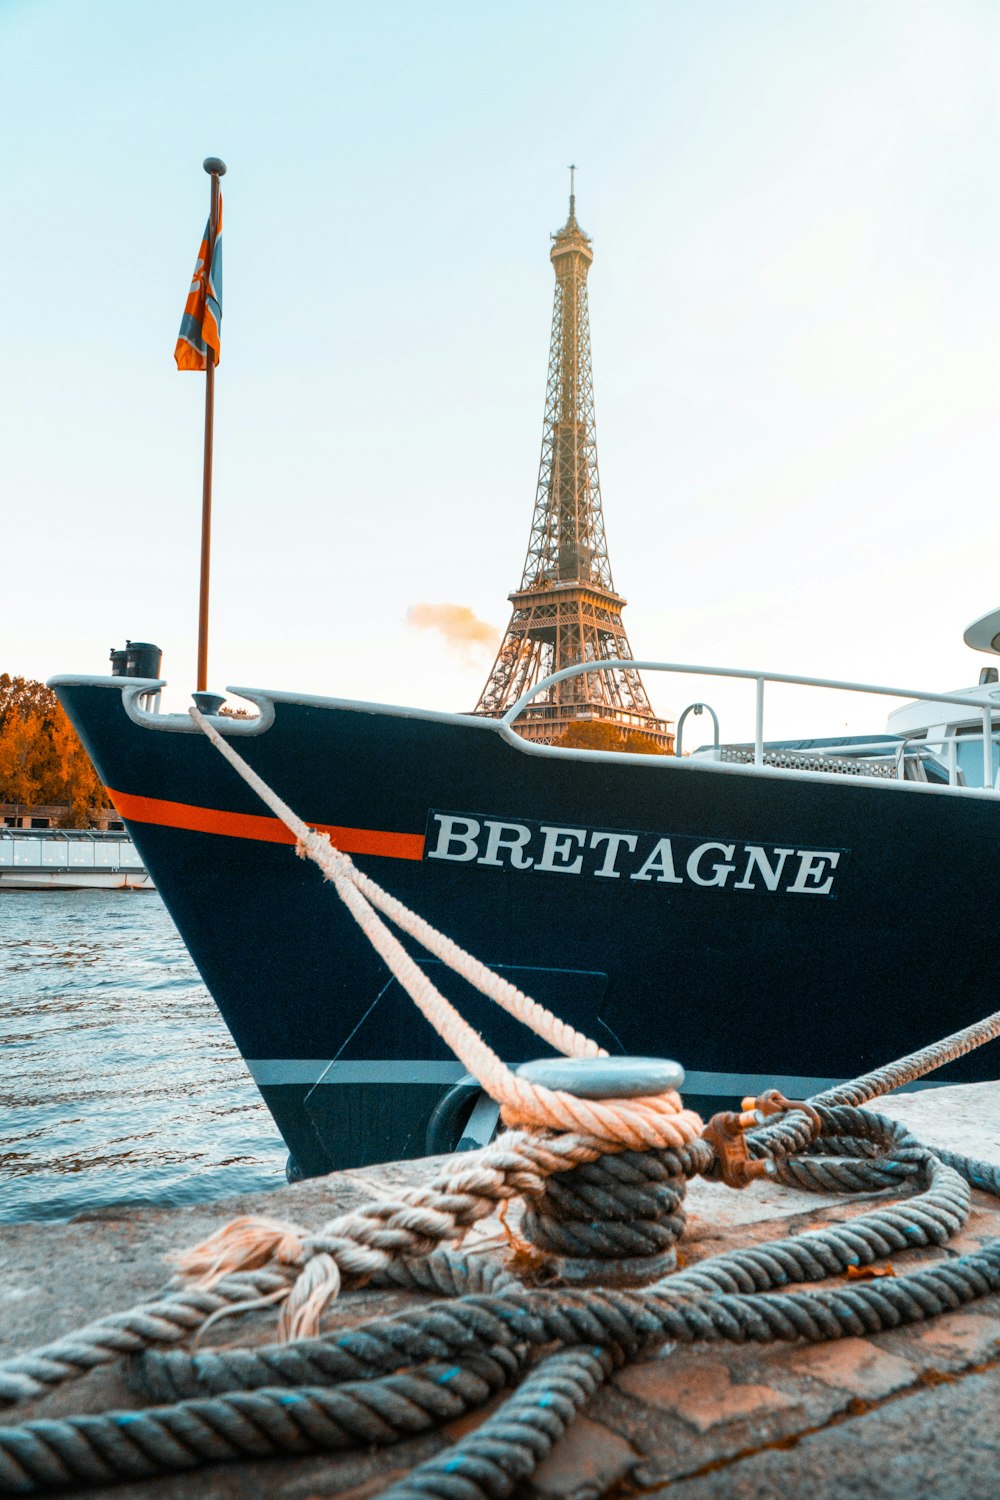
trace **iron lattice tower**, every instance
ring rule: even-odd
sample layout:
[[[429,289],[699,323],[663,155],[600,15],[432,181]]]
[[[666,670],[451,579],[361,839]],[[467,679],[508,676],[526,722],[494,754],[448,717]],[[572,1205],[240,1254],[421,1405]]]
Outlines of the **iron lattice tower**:
[[[531,531],[520,588],[508,596],[514,609],[495,663],[474,712],[500,718],[528,688],[545,676],[584,661],[628,662],[634,659],[620,614],[627,601],[615,592],[607,550],[598,471],[587,288],[587,276],[593,257],[590,240],[576,221],[572,176],[568,220],[554,237],[550,257],[556,277],[540,466]],[[562,682],[536,697],[513,725],[527,739],[552,742],[572,723],[600,720],[644,733],[668,753],[674,748],[670,723],[655,717],[638,670],[620,666],[613,670],[583,674]]]

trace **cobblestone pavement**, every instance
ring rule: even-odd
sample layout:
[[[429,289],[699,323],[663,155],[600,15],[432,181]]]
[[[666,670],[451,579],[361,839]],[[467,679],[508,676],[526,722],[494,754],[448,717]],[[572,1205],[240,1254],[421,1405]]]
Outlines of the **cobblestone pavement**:
[[[626,1368],[598,1393],[520,1493],[524,1500],[585,1500],[659,1493],[682,1500],[810,1496],[810,1500],[986,1500],[1000,1493],[1000,1296],[912,1328],[820,1345],[699,1345],[665,1349],[655,1358]],[[24,1350],[103,1313],[133,1304],[164,1283],[164,1253],[188,1245],[237,1213],[266,1211],[310,1226],[370,1197],[372,1180],[421,1181],[441,1164],[422,1162],[341,1174],[278,1191],[262,1201],[231,1200],[186,1210],[108,1211],[67,1224],[14,1225],[0,1231],[0,1355]],[[125,1500],[239,1496],[251,1500],[366,1500],[484,1419],[484,1411],[425,1437],[383,1451],[249,1463],[92,1492]],[[687,1261],[849,1217],[873,1200],[805,1194],[762,1183],[740,1193],[698,1181],[689,1188],[689,1228],[682,1247]],[[1000,1163],[1000,1083],[916,1092],[880,1102],[877,1108],[900,1117],[922,1140]],[[8,1415],[6,1421],[140,1405],[114,1368],[94,1373]],[[897,1269],[961,1253],[1000,1235],[1000,1215],[993,1200],[974,1192],[972,1214],[964,1231],[941,1252],[921,1251],[900,1258]],[[402,1295],[362,1292],[344,1297],[332,1321],[349,1325],[403,1305]],[[274,1326],[259,1315],[241,1328],[240,1342],[264,1341]]]

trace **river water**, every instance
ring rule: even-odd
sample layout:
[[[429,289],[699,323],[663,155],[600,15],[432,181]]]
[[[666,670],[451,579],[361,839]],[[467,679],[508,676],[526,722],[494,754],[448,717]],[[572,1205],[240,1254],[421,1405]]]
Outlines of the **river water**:
[[[256,1191],[283,1185],[286,1148],[157,893],[114,891],[0,892],[0,1222],[61,1218],[113,1204],[189,1204],[230,1193]]]

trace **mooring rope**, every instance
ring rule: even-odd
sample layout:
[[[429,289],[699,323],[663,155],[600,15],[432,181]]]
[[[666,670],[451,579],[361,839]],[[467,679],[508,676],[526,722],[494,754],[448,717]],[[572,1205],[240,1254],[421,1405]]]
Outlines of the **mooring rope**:
[[[175,1343],[198,1331],[215,1313],[235,1305],[245,1306],[278,1293],[286,1294],[292,1272],[272,1269],[232,1275],[209,1290],[191,1286],[169,1289],[153,1299],[127,1311],[97,1319],[69,1337],[49,1343],[25,1355],[9,1357],[0,1362],[0,1407],[45,1394],[51,1389],[94,1368],[155,1345]]]
[[[194,707],[192,719],[227,762],[295,837],[297,850],[318,865],[377,952],[446,1044],[501,1108],[501,1118],[511,1129],[496,1157],[479,1160],[489,1170],[501,1164],[500,1195],[510,1196],[507,1179],[529,1173],[542,1179],[617,1152],[660,1152],[665,1160],[693,1146],[704,1127],[699,1116],[685,1109],[675,1089],[636,1098],[593,1100],[537,1084],[512,1072],[444,997],[387,926],[383,915],[561,1052],[578,1057],[607,1056],[593,1040],[566,1026],[551,1012],[496,975],[356,868],[352,860],[298,816]],[[303,1273],[290,1292],[281,1322],[286,1336],[307,1336],[317,1328],[319,1315],[344,1284],[368,1275],[383,1253],[419,1254],[456,1237],[477,1216],[493,1210],[485,1184],[471,1205],[459,1171],[430,1186],[333,1222],[280,1258],[300,1260]],[[684,1224],[678,1210],[686,1177],[674,1171],[668,1186],[640,1195],[623,1190],[617,1218],[639,1217],[646,1230],[624,1229],[595,1236],[585,1228],[587,1183],[576,1177],[577,1237],[581,1251],[610,1257],[630,1247],[629,1261],[649,1254],[652,1243],[671,1246]],[[248,1219],[229,1225],[178,1262],[182,1271],[210,1285],[214,1277],[259,1261],[262,1244],[275,1236],[294,1246],[296,1229]],[[532,1222],[549,1248],[558,1248],[557,1218],[569,1224],[571,1188],[566,1186],[559,1209],[551,1196]],[[541,1186],[520,1195],[542,1200],[545,1187]]]
[[[815,1095],[806,1103],[810,1106],[862,1105],[921,1078],[966,1054],[1000,1037],[1000,1010],[938,1041],[897,1059],[853,1080],[834,1086]],[[777,1175],[783,1180],[792,1181],[782,1159],[805,1148],[813,1133],[808,1115],[793,1107],[788,1112],[782,1111],[782,1117],[747,1136],[750,1153],[760,1158],[775,1159]],[[745,1106],[756,1105],[758,1100],[745,1100]]]
[[[560,1352],[542,1361],[528,1376],[500,1410],[478,1428],[441,1454],[434,1456],[384,1492],[384,1500],[480,1500],[507,1497],[518,1483],[528,1478],[614,1367],[607,1349],[598,1345],[592,1348],[575,1348]]]
[[[640,1098],[594,1101],[534,1084],[512,1072],[436,988],[381,920],[379,911],[482,992],[567,1056],[607,1056],[593,1040],[565,1025],[553,1013],[498,976],[357,869],[352,860],[297,815],[195,708],[191,707],[190,716],[224,758],[295,836],[298,849],[320,867],[377,951],[423,1013],[484,1090],[501,1105],[504,1122],[606,1139],[609,1149],[678,1148],[697,1137],[703,1124],[695,1113],[684,1110],[675,1090]]]
[[[1000,1288],[1000,1242],[994,1241],[974,1253],[870,1284],[788,1293],[790,1282],[825,1278],[900,1248],[942,1243],[965,1221],[969,1184],[893,1122],[845,1108],[821,1112],[823,1139],[866,1139],[905,1156],[925,1185],[920,1198],[766,1246],[728,1253],[637,1292],[506,1289],[502,1279],[493,1288],[412,1310],[301,1345],[238,1352],[204,1353],[189,1362],[201,1390],[216,1384],[223,1361],[240,1385],[150,1408],[27,1423],[0,1431],[0,1493],[24,1495],[183,1470],[222,1460],[386,1445],[417,1435],[475,1409],[531,1369],[519,1390],[479,1431],[418,1468],[389,1495],[487,1500],[527,1475],[612,1369],[668,1341],[760,1342],[864,1337],[957,1309]],[[253,1362],[267,1369],[268,1385],[255,1385]],[[1000,1195],[1000,1172],[992,1170],[989,1190]],[[453,1257],[446,1276],[455,1280],[457,1260]]]
[[[860,1286],[788,1292],[787,1287],[847,1274],[909,1249],[944,1246],[966,1223],[972,1186],[1000,1198],[1000,1168],[920,1144],[898,1123],[857,1106],[1000,1034],[1000,1014],[801,1105],[773,1095],[749,1102],[726,1128],[747,1133],[745,1154],[801,1188],[825,1191],[908,1191],[912,1196],[800,1235],[719,1255],[634,1291],[549,1289],[525,1283],[495,1261],[449,1249],[477,1222],[514,1198],[523,1200],[528,1274],[544,1271],[550,1255],[596,1257],[618,1267],[634,1258],[649,1265],[681,1234],[685,1180],[721,1170],[724,1136],[696,1137],[701,1123],[672,1092],[631,1101],[586,1101],[516,1078],[437,991],[378,915],[385,915],[569,1057],[603,1057],[602,1049],[491,972],[377,886],[283,803],[193,709],[200,727],[294,833],[300,851],[313,858],[426,1016],[519,1128],[452,1165],[425,1187],[404,1189],[335,1217],[316,1232],[261,1216],[234,1221],[181,1258],[185,1276],[196,1279],[24,1356],[0,1362],[0,1405],[37,1396],[97,1365],[125,1356],[130,1383],[159,1404],[146,1409],[37,1421],[0,1429],[0,1494],[25,1495],[180,1471],[223,1460],[385,1445],[431,1430],[521,1382],[498,1413],[386,1492],[395,1500],[494,1500],[525,1479],[613,1369],[667,1342],[811,1340],[867,1335],[953,1310],[1000,1288],[1000,1240],[970,1254]],[[366,1284],[416,1288],[448,1299],[319,1336],[320,1314],[341,1286]],[[173,1346],[224,1315],[281,1302],[284,1343],[189,1352]]]
[[[867,1140],[906,1166],[908,1184],[916,1181],[922,1191],[901,1205],[881,1205],[850,1220],[764,1245],[722,1253],[654,1284],[656,1295],[683,1299],[723,1293],[754,1293],[839,1275],[909,1249],[942,1246],[964,1227],[969,1211],[969,1185],[956,1168],[943,1164],[935,1153],[914,1140],[899,1123],[867,1111],[822,1111],[824,1150],[834,1149],[839,1141]],[[368,1323],[361,1334],[340,1335],[332,1342],[322,1338],[236,1350],[204,1350],[193,1358],[181,1350],[148,1353],[134,1363],[133,1372],[144,1394],[162,1399],[280,1384],[318,1384],[329,1378],[350,1378],[371,1369],[386,1370],[404,1351],[408,1357],[447,1357],[459,1353],[468,1333],[454,1333],[453,1313],[434,1324],[434,1341],[421,1344],[422,1310]],[[884,1186],[878,1171],[881,1161],[859,1162],[863,1192]],[[809,1167],[824,1165],[803,1157],[803,1186],[827,1190],[821,1173],[810,1178]],[[1000,1169],[989,1168],[990,1177],[975,1184],[1000,1195]],[[448,1264],[459,1267],[475,1258],[454,1256]],[[971,1171],[980,1172],[983,1165],[959,1159]],[[428,1258],[428,1267],[438,1261],[441,1252]],[[461,1292],[479,1290],[463,1283]],[[490,1325],[490,1339],[500,1334]]]
[[[820,1291],[787,1292],[789,1286],[839,1275],[909,1249],[944,1245],[967,1221],[971,1185],[1000,1198],[1000,1168],[920,1145],[900,1123],[854,1107],[816,1108],[820,1132],[797,1162],[802,1185],[826,1188],[826,1163],[854,1150],[855,1184],[867,1189],[915,1184],[917,1196],[769,1244],[729,1251],[635,1292],[547,1290],[524,1287],[494,1263],[445,1251],[385,1265],[383,1280],[455,1297],[312,1340],[254,1348],[144,1354],[132,1362],[131,1377],[166,1404],[149,1409],[35,1422],[0,1430],[0,1494],[31,1494],[185,1469],[204,1463],[282,1452],[292,1454],[396,1442],[472,1409],[531,1370],[519,1400],[479,1428],[482,1442],[464,1441],[414,1472],[397,1494],[483,1500],[499,1493],[490,1461],[500,1455],[500,1471],[526,1475],[612,1367],[666,1342],[824,1340],[871,1334],[938,1315],[1000,1290],[1000,1240],[973,1253],[878,1282]],[[560,1424],[538,1423],[559,1372],[573,1370],[577,1394],[563,1390]],[[158,1341],[160,1334],[122,1316],[127,1351]],[[534,1361],[555,1344],[568,1356],[563,1365]],[[259,1272],[237,1289],[244,1295],[268,1291]],[[461,1488],[452,1488],[444,1475],[461,1475]],[[81,1369],[98,1362],[83,1353]]]

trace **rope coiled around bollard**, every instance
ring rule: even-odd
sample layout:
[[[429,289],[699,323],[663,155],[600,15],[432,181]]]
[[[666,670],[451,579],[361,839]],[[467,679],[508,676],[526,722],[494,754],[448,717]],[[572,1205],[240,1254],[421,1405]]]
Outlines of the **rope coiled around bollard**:
[[[637,1292],[528,1289],[495,1264],[446,1251],[395,1265],[385,1281],[456,1296],[324,1337],[266,1348],[142,1355],[132,1369],[165,1404],[145,1410],[28,1423],[0,1430],[0,1494],[26,1495],[187,1469],[203,1463],[283,1452],[291,1454],[393,1443],[471,1410],[528,1373],[517,1393],[477,1431],[394,1487],[395,1500],[493,1500],[526,1475],[614,1366],[669,1342],[811,1340],[864,1336],[934,1316],[1000,1289],[1000,1240],[964,1256],[871,1284],[789,1292],[788,1285],[829,1277],[907,1247],[944,1244],[966,1221],[971,1185],[1000,1193],[1000,1171],[950,1152],[947,1162],[892,1120],[842,1106],[819,1111],[820,1137],[799,1161],[806,1175],[855,1141],[867,1153],[852,1163],[862,1180],[884,1188],[888,1164],[904,1169],[891,1183],[913,1183],[920,1191],[905,1203],[880,1205],[852,1220],[710,1259]],[[563,1381],[555,1418],[538,1418],[557,1378]]]
[[[763,1292],[841,1274],[908,1249],[943,1245],[963,1227],[969,1211],[969,1187],[960,1172],[911,1138],[899,1123],[864,1110],[820,1111],[826,1133],[821,1144],[836,1144],[836,1130],[851,1132],[846,1138],[880,1142],[904,1157],[908,1179],[916,1178],[923,1190],[901,1205],[881,1205],[848,1221],[763,1245],[726,1252],[656,1283],[659,1296],[676,1297]],[[148,1351],[133,1362],[133,1385],[156,1399],[274,1384],[277,1379],[290,1384],[313,1384],[325,1378],[348,1378],[363,1371],[349,1360],[363,1357],[371,1370],[387,1370],[402,1352],[409,1358],[445,1358],[459,1355],[468,1334],[456,1320],[458,1305],[476,1305],[447,1304],[375,1321],[330,1340],[320,1338],[248,1349],[198,1353]],[[969,1167],[975,1167],[986,1190],[1000,1193],[1000,1172],[955,1158]],[[867,1189],[884,1186],[880,1170],[884,1162],[858,1162],[859,1173],[870,1172]],[[485,1331],[487,1338],[503,1338],[503,1327],[491,1324]],[[803,1186],[816,1186],[803,1171]]]
[[[911,1247],[942,1246],[966,1223],[972,1187],[1000,1196],[1000,1171],[986,1163],[922,1146],[898,1124],[856,1107],[1000,1035],[1000,1014],[792,1109],[778,1096],[767,1105],[786,1113],[745,1137],[750,1157],[776,1164],[779,1181],[822,1191],[918,1190],[906,1202],[879,1206],[847,1222],[713,1258],[636,1292],[526,1289],[503,1269],[443,1249],[503,1202],[524,1200],[526,1228],[544,1249],[609,1263],[658,1255],[681,1233],[686,1178],[714,1168],[714,1148],[696,1136],[701,1124],[672,1092],[626,1101],[592,1101],[531,1085],[510,1071],[436,990],[382,919],[388,919],[567,1055],[601,1055],[602,1049],[494,974],[379,887],[292,812],[195,711],[201,728],[299,839],[299,851],[314,859],[424,1014],[503,1108],[505,1123],[531,1126],[468,1158],[430,1185],[339,1215],[314,1234],[265,1219],[239,1221],[188,1254],[188,1270],[206,1278],[19,1358],[0,1362],[0,1404],[35,1396],[102,1363],[132,1354],[131,1376],[162,1404],[149,1409],[30,1422],[0,1430],[0,1493],[23,1495],[184,1470],[224,1460],[392,1443],[464,1414],[526,1376],[501,1411],[389,1492],[398,1500],[498,1500],[524,1479],[614,1366],[667,1342],[826,1339],[867,1335],[937,1315],[1000,1289],[1000,1240],[962,1257],[870,1285],[790,1292],[784,1288],[834,1276]],[[314,1327],[327,1300],[349,1282],[413,1287],[450,1298],[341,1333],[262,1348],[154,1353],[229,1310],[282,1300],[291,1331]]]
[[[522,1229],[527,1239],[547,1252],[575,1257],[598,1258],[608,1263],[626,1258],[655,1256],[674,1246],[684,1230],[683,1204],[689,1172],[676,1152],[652,1151],[608,1155],[547,1179],[543,1196],[527,1204]]]

